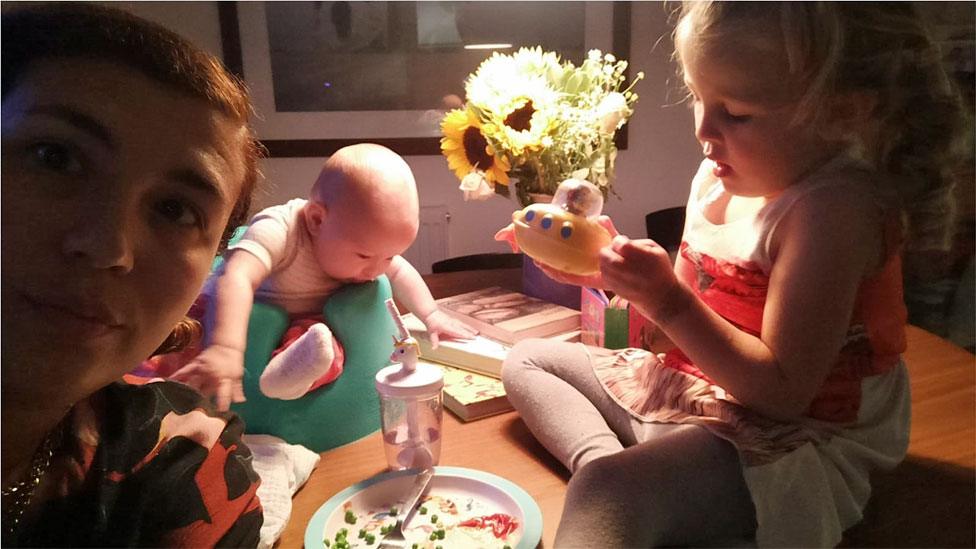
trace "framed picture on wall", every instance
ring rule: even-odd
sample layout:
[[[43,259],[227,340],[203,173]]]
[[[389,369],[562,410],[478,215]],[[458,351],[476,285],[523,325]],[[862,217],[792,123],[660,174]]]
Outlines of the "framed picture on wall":
[[[230,69],[245,78],[257,111],[255,126],[271,157],[326,157],[345,145],[363,141],[378,142],[406,155],[439,154],[440,120],[447,110],[462,105],[465,79],[494,51],[509,52],[523,46],[541,46],[579,64],[594,47],[626,59],[630,43],[630,7],[628,2],[341,2],[218,2],[225,62]],[[626,146],[626,126],[617,135],[622,149]]]

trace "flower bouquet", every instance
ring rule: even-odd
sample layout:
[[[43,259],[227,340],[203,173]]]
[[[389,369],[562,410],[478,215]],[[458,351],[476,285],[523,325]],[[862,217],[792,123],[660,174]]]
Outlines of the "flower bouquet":
[[[510,187],[514,186],[518,202],[524,206],[532,202],[532,194],[552,195],[561,181],[570,178],[589,180],[606,196],[612,189],[616,147],[613,134],[630,118],[638,95],[632,91],[642,72],[624,88],[627,62],[591,49],[586,60],[578,67],[569,61],[561,61],[558,55],[536,47],[520,49],[512,55],[495,53],[481,64],[465,83],[466,106],[447,112],[441,124],[442,132],[441,147],[450,167],[460,180],[465,199],[484,199],[496,193],[508,196]]]

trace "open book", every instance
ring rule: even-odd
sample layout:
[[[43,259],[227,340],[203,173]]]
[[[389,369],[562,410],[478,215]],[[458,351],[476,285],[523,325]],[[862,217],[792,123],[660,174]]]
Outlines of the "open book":
[[[419,343],[422,358],[430,361],[437,362],[483,374],[497,378],[501,377],[502,363],[508,352],[509,347],[491,339],[479,335],[467,340],[451,340],[441,339],[437,349],[433,349],[424,324],[412,314],[403,314],[402,318],[405,326]]]
[[[532,337],[547,337],[580,329],[580,312],[567,307],[551,303],[498,287],[491,287],[437,300],[438,307],[443,311],[467,323],[480,331],[482,335],[506,344],[511,345],[520,340]]]

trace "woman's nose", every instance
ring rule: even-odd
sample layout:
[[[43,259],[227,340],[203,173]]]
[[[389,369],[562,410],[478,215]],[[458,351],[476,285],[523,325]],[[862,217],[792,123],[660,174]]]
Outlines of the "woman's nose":
[[[65,236],[63,242],[63,253],[70,259],[83,262],[93,269],[106,269],[121,273],[127,273],[132,269],[134,261],[133,235],[129,233],[128,208],[122,200],[109,198],[97,198],[86,201],[86,207]]]

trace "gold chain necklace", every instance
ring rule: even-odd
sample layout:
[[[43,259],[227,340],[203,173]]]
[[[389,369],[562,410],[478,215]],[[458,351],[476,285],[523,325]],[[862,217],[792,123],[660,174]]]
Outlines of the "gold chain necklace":
[[[16,532],[23,514],[29,505],[35,490],[50,466],[54,454],[60,441],[61,428],[58,426],[47,434],[40,448],[35,452],[31,462],[30,473],[27,478],[14,483],[2,489],[4,534],[11,535]]]

